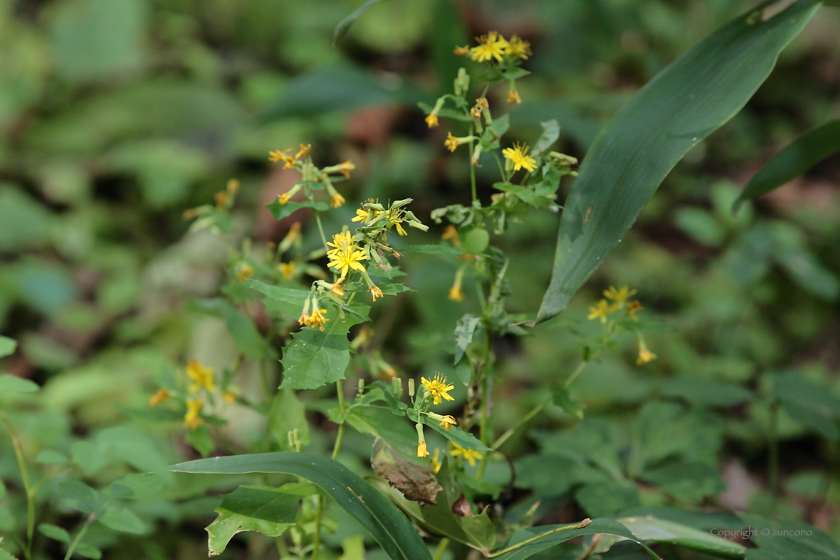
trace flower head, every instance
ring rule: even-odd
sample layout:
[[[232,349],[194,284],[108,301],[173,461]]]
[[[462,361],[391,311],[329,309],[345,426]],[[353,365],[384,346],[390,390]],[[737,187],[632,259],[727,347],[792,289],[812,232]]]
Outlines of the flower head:
[[[429,454],[427,450],[426,442],[424,441],[418,444],[417,452],[417,456],[420,458],[424,458],[428,456]]]
[[[239,281],[243,283],[247,282],[247,278],[251,277],[253,275],[254,269],[252,265],[245,263],[241,263],[237,268],[236,276]]]
[[[452,301],[459,302],[463,301],[464,295],[461,286],[455,285],[450,288],[450,290],[448,295],[448,299]]]
[[[507,98],[507,103],[512,104],[520,104],[522,103],[520,95],[516,89],[511,88],[508,93]]]
[[[432,113],[425,118],[425,122],[426,122],[429,128],[433,128],[439,126],[439,122],[438,117],[436,114]]]
[[[436,448],[433,456],[431,460],[432,467],[435,473],[439,472],[442,465],[440,461],[440,449]]]
[[[350,179],[350,172],[356,168],[352,161],[348,160],[338,165],[339,171],[344,175],[346,179]]]
[[[320,309],[316,301],[311,314],[309,315],[305,321],[306,326],[312,328],[319,328],[322,333],[325,329],[324,325],[329,319],[325,317],[327,310],[325,309]]]
[[[626,309],[628,314],[634,321],[638,321],[638,319],[635,314],[635,313],[644,309],[638,300],[628,303]]]
[[[196,360],[190,360],[186,366],[186,374],[194,383],[188,389],[190,393],[194,393],[203,388],[212,393],[215,389],[213,376],[214,370],[206,367]]]
[[[289,280],[293,275],[296,269],[296,263],[293,261],[288,263],[279,263],[279,268],[281,273],[284,280]]]
[[[153,407],[155,407],[162,402],[166,400],[171,396],[170,392],[166,389],[159,389],[149,400],[149,404]]]
[[[534,172],[536,169],[536,160],[532,157],[528,155],[528,145],[516,143],[512,148],[507,148],[502,151],[505,158],[510,161],[515,171],[519,171],[523,167],[530,172]]]
[[[291,152],[291,148],[286,150],[277,150],[269,152],[269,160],[273,163],[277,163],[281,161],[286,161],[287,163],[286,167],[291,167],[295,160],[296,159],[287,152]]]
[[[500,63],[503,57],[509,44],[504,38],[495,31],[490,32],[477,38],[479,45],[470,49],[471,53],[471,57],[473,61],[482,62],[489,61],[494,58]]]
[[[607,321],[607,315],[613,311],[613,310],[609,304],[605,299],[601,299],[603,300],[599,300],[597,304],[589,307],[590,314],[587,317],[588,320],[592,320],[600,317],[601,322],[605,324]]]
[[[363,209],[356,209],[356,216],[350,220],[356,222],[364,222],[375,212],[371,209],[367,209],[361,208]]]
[[[458,46],[456,45],[453,51],[455,55],[460,56],[465,56],[469,54],[470,53],[470,49],[468,45],[463,47]]]
[[[343,298],[345,294],[345,290],[342,288],[342,284],[345,278],[341,277],[334,283],[330,284],[328,283],[324,285],[335,295],[340,298]]]
[[[344,232],[334,235],[333,242],[327,244],[334,248],[328,252],[327,257],[332,260],[327,264],[329,268],[337,269],[341,271],[341,277],[344,278],[350,269],[361,271],[366,270],[360,262],[367,259],[365,252],[358,246],[354,244],[353,235],[349,232]]]
[[[345,203],[345,198],[337,192],[331,195],[331,207],[335,208],[339,207]]]
[[[233,392],[229,391],[225,390],[227,391],[222,391],[221,394],[222,399],[225,403],[230,404],[236,402],[236,396]]]
[[[203,405],[203,399],[198,398],[196,399],[187,399],[186,401],[187,411],[184,417],[184,426],[191,429],[195,429],[203,424],[203,420],[200,416],[200,412]]]
[[[449,132],[447,138],[444,143],[446,148],[453,152],[457,149],[458,145],[458,139]]]
[[[639,352],[638,357],[636,362],[638,366],[639,365],[650,362],[658,357],[648,349],[643,338],[639,334],[638,342],[639,340]]]
[[[298,153],[294,156],[294,160],[296,160],[303,156],[308,155],[311,153],[311,144],[306,145],[300,144],[300,149]]]
[[[278,195],[278,203],[281,205],[285,205],[291,198],[291,197],[288,193],[285,193]]]
[[[624,303],[630,297],[636,294],[637,290],[630,290],[628,286],[624,285],[617,289],[613,286],[610,286],[609,289],[604,291],[603,294],[606,298],[611,300],[620,305]]]
[[[378,298],[384,297],[382,290],[378,287],[374,285],[370,287],[370,292],[373,300],[374,302]]]
[[[441,418],[440,422],[440,426],[444,427],[445,431],[449,431],[452,427],[456,426],[457,423],[454,417],[450,415],[446,415]]]
[[[475,450],[471,449],[466,449],[452,442],[452,447],[450,452],[453,457],[458,456],[462,456],[471,466],[475,466],[476,463],[476,459],[482,459],[483,455],[479,452]]]
[[[454,385],[447,385],[447,380],[440,373],[436,373],[432,381],[422,377],[421,381],[426,391],[433,401],[433,404],[437,405],[442,402],[442,398],[450,401],[454,401],[453,397],[449,395],[449,391],[454,390]]]
[[[516,35],[511,37],[511,38],[505,50],[505,54],[508,55],[518,57],[522,59],[526,59],[532,54],[529,42],[522,39]]]

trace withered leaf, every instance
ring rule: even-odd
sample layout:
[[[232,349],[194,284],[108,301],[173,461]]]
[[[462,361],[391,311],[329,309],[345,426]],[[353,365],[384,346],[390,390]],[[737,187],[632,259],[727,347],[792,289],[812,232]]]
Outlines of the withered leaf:
[[[407,500],[418,502],[421,507],[433,506],[437,504],[437,495],[442,489],[436,478],[431,466],[403,458],[379,438],[375,438],[371,460],[372,467],[376,474],[388,480],[390,485],[400,491]]]

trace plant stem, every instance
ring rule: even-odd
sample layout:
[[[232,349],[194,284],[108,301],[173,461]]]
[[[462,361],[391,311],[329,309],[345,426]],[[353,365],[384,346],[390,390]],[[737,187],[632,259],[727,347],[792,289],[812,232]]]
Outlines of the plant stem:
[[[481,442],[487,447],[489,442],[492,437],[489,433],[488,422],[488,403],[490,398],[491,384],[487,369],[489,365],[490,355],[490,335],[489,331],[485,331],[484,356],[484,365],[480,382],[481,386],[481,396],[480,437]],[[484,452],[476,476],[480,481],[485,471],[488,459],[488,453]]]
[[[325,251],[329,251],[325,235],[320,217],[320,212],[315,212],[316,221]]]
[[[778,401],[774,400],[770,406],[770,424],[768,470],[768,480],[774,508],[777,502],[778,496],[779,449],[778,426]]]
[[[469,142],[469,151],[468,156],[470,172],[471,186],[472,201],[475,202],[478,200],[477,197],[476,180],[475,173],[475,167],[472,163],[472,158],[474,147],[474,141],[471,139]],[[472,137],[474,133],[474,129],[471,125],[470,130],[470,136]]]
[[[30,480],[24,457],[22,446],[12,423],[4,411],[0,410],[0,419],[5,425],[11,438],[21,476],[22,481],[27,498],[27,527],[26,531],[27,539],[27,544],[24,552],[27,559],[31,557],[32,544],[34,535],[35,515],[35,506],[34,502],[35,496]]]
[[[540,412],[551,400],[549,399],[539,404],[530,411],[517,422],[514,426],[509,429],[496,440],[491,447],[495,450],[505,443],[514,433],[528,422]]]
[[[86,520],[80,531],[71,543],[65,556],[63,560],[68,560],[72,557],[73,553],[83,537],[90,526],[96,519],[96,513],[91,513]]]
[[[580,374],[585,368],[588,365],[589,361],[583,360],[572,373],[564,382],[563,387],[568,388],[571,384]]]
[[[450,539],[444,537],[440,542],[436,550],[432,560],[440,560],[449,545]]]
[[[564,526],[541,534],[504,549],[488,555],[487,558],[493,558],[514,550],[550,535],[567,530],[576,530],[584,528],[591,524],[591,520],[587,518],[575,525]]]

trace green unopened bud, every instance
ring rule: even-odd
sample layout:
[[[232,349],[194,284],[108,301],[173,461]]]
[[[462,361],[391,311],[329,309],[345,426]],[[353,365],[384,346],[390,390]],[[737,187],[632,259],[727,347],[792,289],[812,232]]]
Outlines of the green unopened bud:
[[[457,76],[454,82],[454,91],[456,96],[465,96],[469,88],[470,81],[470,77],[464,68],[460,68]]]
[[[408,387],[409,397],[413,398],[415,394],[415,382],[413,378],[410,378],[408,383]]]
[[[360,378],[359,379],[357,385],[358,391],[361,392],[364,390],[365,386],[365,384],[364,379]]]
[[[391,204],[391,209],[394,209],[406,206],[411,203],[414,199],[408,198],[396,201]]]
[[[402,379],[398,377],[394,377],[392,380],[392,391],[395,397],[401,398],[403,390]]]

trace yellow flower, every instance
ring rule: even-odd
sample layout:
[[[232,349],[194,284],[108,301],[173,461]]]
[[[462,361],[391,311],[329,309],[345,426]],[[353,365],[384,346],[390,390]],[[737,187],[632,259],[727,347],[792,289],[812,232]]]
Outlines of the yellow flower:
[[[186,366],[186,374],[194,383],[189,388],[189,393],[194,393],[203,388],[210,392],[215,392],[214,379],[213,374],[215,370],[206,367],[196,360],[190,360]]]
[[[170,392],[166,389],[161,389],[155,393],[149,400],[149,404],[153,407],[155,407],[162,402],[166,400],[171,396]]]
[[[457,424],[456,420],[452,415],[447,415],[442,417],[440,422],[440,426],[444,427],[445,431],[449,431],[451,428]]]
[[[349,232],[345,232],[334,235],[332,243],[328,243],[328,245],[335,248],[327,252],[328,258],[332,259],[328,264],[329,268],[337,269],[341,271],[341,277],[344,278],[350,269],[360,271],[364,271],[365,269],[360,262],[367,259],[365,252],[358,246],[353,243],[353,236]]]
[[[300,149],[298,153],[294,156],[294,160],[296,160],[303,156],[307,155],[311,153],[311,144],[306,145],[300,144]]]
[[[284,193],[280,195],[278,195],[278,203],[281,205],[285,205],[291,198],[291,197],[288,193]]]
[[[195,429],[204,423],[202,419],[199,415],[204,401],[199,398],[197,399],[187,399],[186,401],[187,411],[184,418],[184,426],[191,429]]]
[[[637,360],[637,364],[640,365],[652,361],[658,357],[646,348],[641,348]]]
[[[229,199],[229,194],[225,191],[218,191],[214,196],[216,203],[216,209],[219,210],[223,208]]]
[[[454,54],[460,56],[465,56],[469,54],[470,50],[469,45],[462,47],[456,45],[454,49]]]
[[[323,315],[328,311],[325,309],[319,309],[319,306],[316,304],[311,314],[306,318],[305,322],[307,327],[314,328],[319,328],[323,333],[324,329],[325,331],[324,324],[330,320]]]
[[[243,263],[238,267],[236,275],[239,281],[243,283],[247,282],[247,278],[252,276],[254,271],[253,267],[247,263]]]
[[[433,404],[437,405],[442,402],[442,398],[450,401],[454,401],[454,398],[447,393],[454,389],[454,385],[446,385],[446,378],[440,375],[440,373],[436,373],[432,381],[422,377],[421,381],[429,396],[432,396]]]
[[[607,314],[611,313],[613,310],[606,300],[602,299],[594,306],[590,306],[589,309],[590,313],[587,318],[589,321],[600,317],[601,323],[606,323],[607,319]]]
[[[277,150],[269,152],[269,159],[272,163],[276,163],[282,160],[286,160],[290,159],[295,160],[286,152],[291,152],[291,148],[286,150]]]
[[[284,280],[288,280],[292,277],[294,273],[296,268],[296,262],[282,263],[279,264],[279,268]]]
[[[233,393],[229,391],[222,391],[221,396],[224,402],[230,404],[235,402],[236,400],[236,395]]]
[[[507,96],[507,103],[512,104],[521,104],[521,98],[516,89],[510,89]]]
[[[513,148],[507,148],[502,151],[505,158],[511,162],[515,171],[519,171],[523,167],[530,172],[534,172],[536,169],[536,160],[527,154],[528,148],[527,144],[522,144],[516,143]]]
[[[338,165],[339,171],[344,175],[346,179],[350,179],[350,171],[354,170],[357,167],[349,160],[348,160]]]
[[[470,49],[472,54],[471,57],[473,61],[482,62],[489,61],[494,58],[500,62],[509,44],[506,40],[495,31],[490,31],[489,33],[478,38],[479,45]]]
[[[483,455],[477,451],[470,449],[466,449],[456,444],[452,443],[452,448],[450,452],[453,457],[458,456],[462,456],[470,465],[474,467],[477,459],[482,459]]]
[[[450,131],[447,138],[444,143],[446,148],[453,152],[457,149],[458,145],[458,141],[456,137],[455,138]]]
[[[440,449],[436,448],[433,456],[431,460],[431,464],[435,473],[439,472],[442,465],[439,458],[440,454]]]
[[[370,292],[372,296],[373,301],[374,301],[378,298],[384,297],[382,290],[378,287],[374,285],[370,287]]]
[[[356,216],[350,220],[356,222],[362,222],[366,221],[373,211],[369,209],[368,210],[362,209],[356,209]]]
[[[429,128],[433,128],[439,126],[439,122],[438,118],[436,114],[432,113],[425,118],[425,122],[426,122]]]
[[[603,292],[605,297],[613,301],[620,306],[622,304],[630,297],[636,294],[638,290],[631,290],[626,285],[619,288],[618,290],[613,286]]]
[[[516,35],[511,37],[510,41],[505,50],[505,54],[519,57],[526,60],[532,53],[530,47],[530,42],[523,40]]]
[[[418,444],[417,452],[417,456],[420,458],[424,458],[428,456],[429,454],[427,450],[426,442],[424,441]]]
[[[301,222],[295,222],[290,228],[287,234],[286,238],[289,242],[293,242],[300,235],[301,227]]]
[[[345,198],[337,192],[331,195],[331,207],[335,208],[339,207],[345,203]]]
[[[634,321],[638,321],[638,319],[635,314],[635,313],[644,309],[638,300],[628,303],[626,308],[628,314]]]
[[[336,282],[332,284],[326,283],[326,287],[335,295],[340,298],[344,298],[345,292],[341,285],[343,284],[344,278],[339,278]]]
[[[449,292],[448,299],[452,301],[459,302],[463,300],[464,295],[461,286],[453,285]]]
[[[449,224],[442,235],[442,240],[452,240],[452,244],[456,247],[460,246],[459,234],[457,229],[453,224]]]

